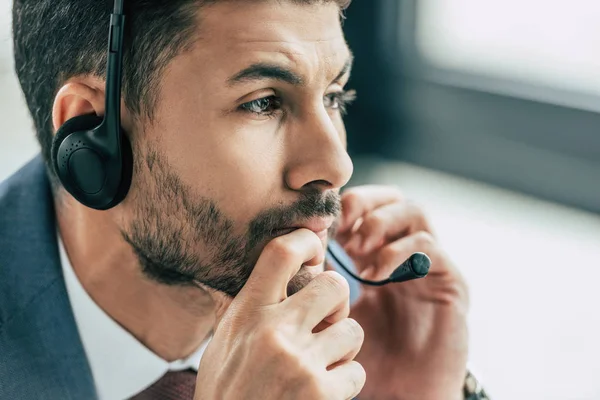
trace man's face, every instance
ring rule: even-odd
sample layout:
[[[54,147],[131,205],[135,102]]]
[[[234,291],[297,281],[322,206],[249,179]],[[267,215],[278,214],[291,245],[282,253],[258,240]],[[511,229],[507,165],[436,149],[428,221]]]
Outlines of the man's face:
[[[168,284],[190,284],[194,279],[234,297],[246,281],[262,250],[269,241],[298,227],[326,231],[340,212],[338,189],[346,184],[352,174],[352,164],[346,151],[346,138],[341,112],[344,100],[343,87],[348,79],[351,56],[343,37],[337,4],[295,5],[290,2],[235,1],[222,2],[203,8],[200,13],[199,38],[191,50],[175,58],[164,72],[154,122],[132,136],[135,160],[134,181],[129,195],[124,204],[123,234],[135,250],[146,273],[152,278]],[[295,292],[311,278],[304,269],[290,283],[289,292]],[[321,235],[324,247],[328,235]]]

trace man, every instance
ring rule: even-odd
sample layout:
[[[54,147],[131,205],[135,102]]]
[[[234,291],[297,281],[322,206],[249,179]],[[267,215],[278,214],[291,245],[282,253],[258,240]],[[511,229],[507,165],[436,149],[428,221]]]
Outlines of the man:
[[[13,13],[16,70],[41,143],[42,153],[0,187],[0,399],[350,399],[360,394],[360,399],[463,399],[467,356],[467,290],[456,268],[434,240],[428,220],[394,188],[369,186],[340,191],[352,174],[342,115],[354,94],[344,89],[353,59],[341,31],[340,16],[346,1],[225,1],[176,0],[167,2],[133,0],[126,3],[125,55],[120,123],[134,154],[132,181],[124,200],[103,212],[84,206],[63,188],[52,163],[51,144],[59,128],[80,115],[105,115],[106,37],[111,4],[106,0],[15,0]],[[348,251],[364,279],[383,279],[414,252],[428,253],[433,263],[428,278],[376,288],[364,287],[350,310],[348,283],[323,261],[329,233]]]

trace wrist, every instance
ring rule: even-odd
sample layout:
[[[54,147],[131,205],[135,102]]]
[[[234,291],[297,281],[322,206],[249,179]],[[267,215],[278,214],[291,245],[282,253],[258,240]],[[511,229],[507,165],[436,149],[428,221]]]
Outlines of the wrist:
[[[466,370],[464,379],[461,383],[461,387],[457,389],[456,385],[446,386],[445,389],[440,388],[436,388],[435,393],[430,392],[424,397],[422,392],[417,398],[421,400],[425,399],[430,400],[448,399],[446,400],[490,400],[490,397],[486,393],[478,379],[468,370]]]

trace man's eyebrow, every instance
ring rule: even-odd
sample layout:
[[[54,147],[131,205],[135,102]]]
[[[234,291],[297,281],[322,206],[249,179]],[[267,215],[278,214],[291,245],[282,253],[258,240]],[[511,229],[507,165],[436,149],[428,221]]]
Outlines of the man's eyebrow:
[[[227,84],[231,86],[239,83],[255,81],[267,79],[273,79],[285,82],[294,85],[301,85],[305,82],[301,77],[291,70],[276,64],[260,63],[255,63],[244,69],[228,79]]]
[[[354,59],[354,57],[352,53],[351,53],[348,58],[339,74],[337,76],[333,81],[333,83],[338,83],[345,75],[349,75],[351,71]]]
[[[290,84],[299,86],[304,84],[303,78],[290,69],[277,64],[261,63],[255,63],[246,68],[243,69],[227,80],[228,85],[232,86],[239,83],[244,83],[268,79],[273,79],[285,82]],[[338,75],[333,81],[334,83],[338,82],[347,74],[351,71],[354,57],[351,53]]]

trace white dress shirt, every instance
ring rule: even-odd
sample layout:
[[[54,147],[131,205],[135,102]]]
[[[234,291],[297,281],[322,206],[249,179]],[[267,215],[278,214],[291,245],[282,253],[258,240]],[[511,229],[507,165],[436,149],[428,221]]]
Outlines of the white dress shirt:
[[[159,357],[141,343],[132,335],[109,316],[95,303],[82,286],[74,271],[64,248],[59,234],[58,241],[60,256],[66,287],[84,349],[86,353],[98,394],[100,400],[123,400],[139,393],[162,377],[166,372],[190,369],[197,370],[203,353],[209,341],[205,341],[196,352],[186,359],[168,362]]]

